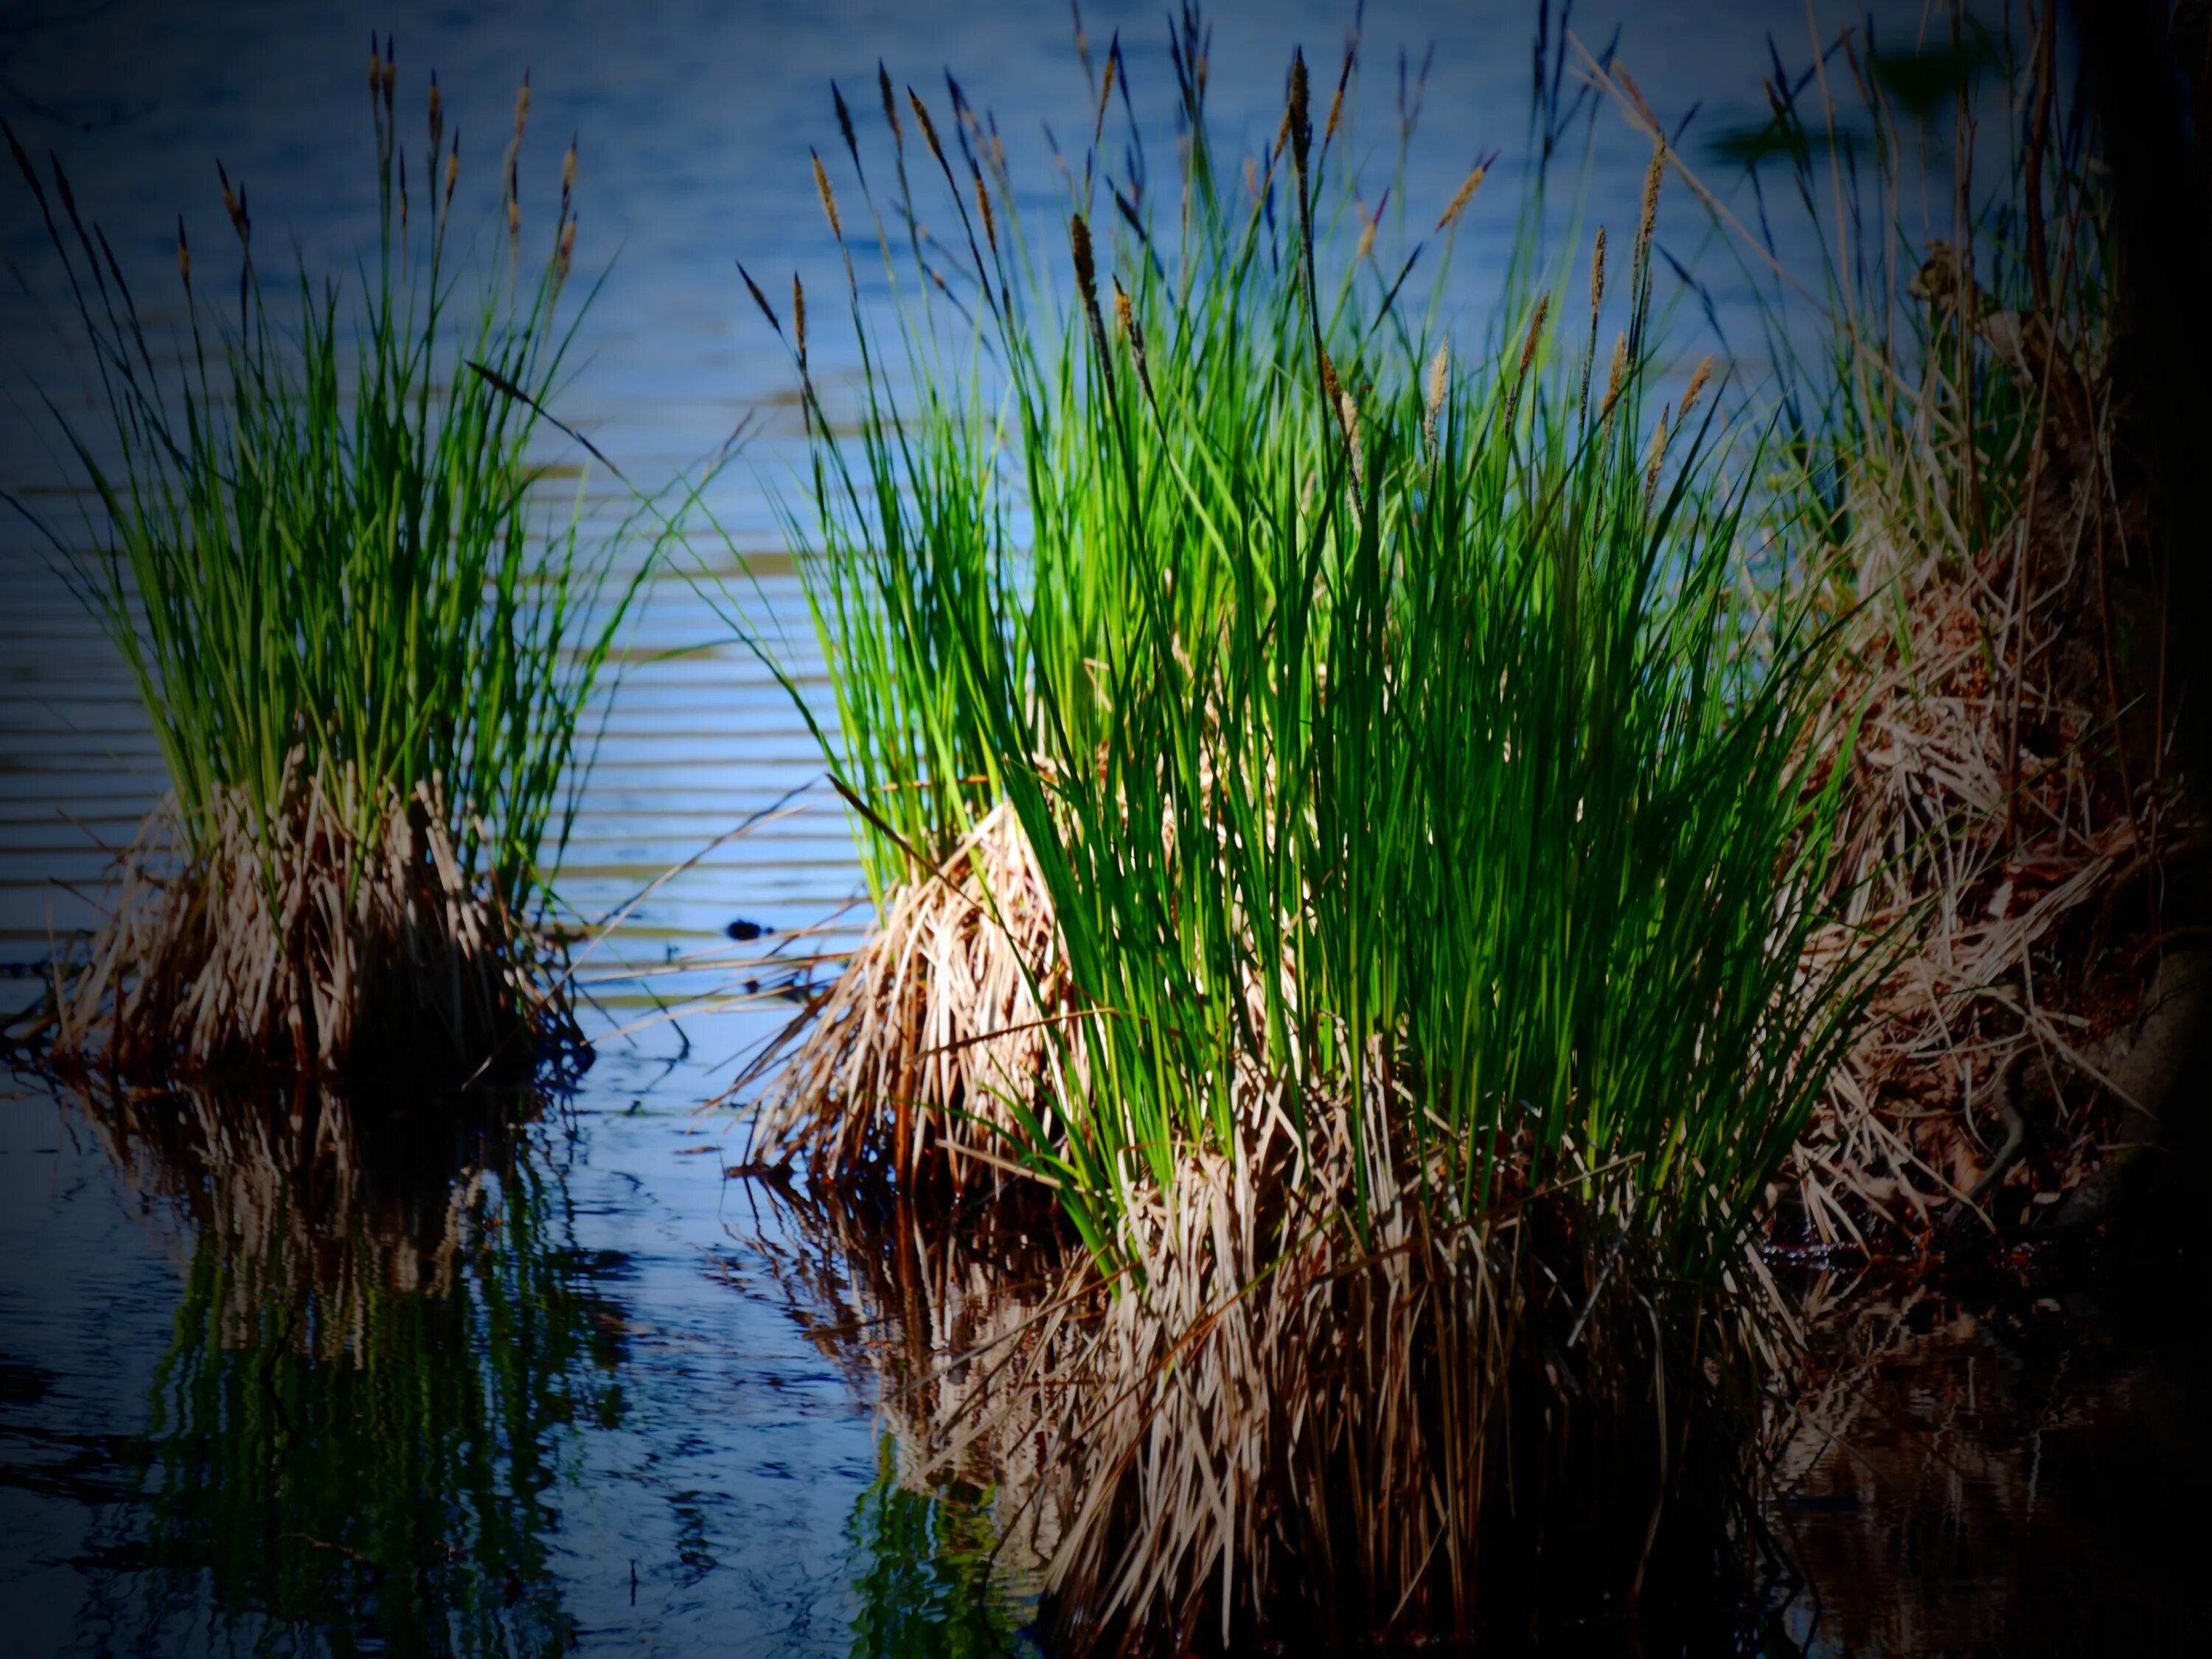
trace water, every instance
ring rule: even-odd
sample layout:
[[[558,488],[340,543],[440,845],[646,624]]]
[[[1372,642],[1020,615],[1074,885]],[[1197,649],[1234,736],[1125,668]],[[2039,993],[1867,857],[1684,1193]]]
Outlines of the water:
[[[131,1118],[27,1084],[0,1104],[0,1593],[13,1652],[985,1651],[1026,1617],[1020,1571],[984,1590],[990,1521],[972,1494],[900,1492],[864,1345],[829,1270],[793,1270],[817,1244],[726,1165],[743,1142],[737,1115],[699,1109],[788,1013],[798,957],[852,938],[859,869],[811,741],[773,680],[679,572],[653,579],[561,884],[579,913],[605,915],[744,820],[787,798],[786,811],[652,889],[584,974],[599,1060],[574,1095],[470,1118],[434,1100],[165,1102]],[[878,61],[941,104],[940,64],[998,116],[1041,224],[1051,201],[1039,127],[1078,140],[1086,96],[1056,7],[660,8],[615,21],[590,8],[155,6],[134,0],[84,18],[0,15],[0,105],[33,150],[56,148],[128,267],[167,276],[178,209],[210,263],[226,245],[210,158],[248,183],[263,250],[294,244],[319,269],[349,259],[370,206],[359,78],[367,29],[394,29],[406,88],[434,63],[467,156],[460,222],[489,225],[516,74],[533,72],[526,210],[542,225],[559,148],[580,132],[584,264],[620,250],[562,409],[635,478],[696,465],[754,410],[753,444],[709,493],[757,616],[791,629],[801,684],[820,690],[770,503],[795,453],[787,373],[735,280],[734,258],[834,291],[837,270],[805,159],[837,144],[824,83],[835,76],[865,115]],[[1802,1440],[1775,1524],[1789,1556],[1746,1620],[1746,1647],[1810,1652],[2094,1651],[2116,1629],[2172,1639],[2177,1536],[2135,1518],[2161,1499],[2202,1508],[2202,1368],[2111,1326],[2098,1302],[1916,1304],[1878,1340],[1882,1303],[1861,1297],[1832,1342],[1855,1372],[1831,1440]],[[160,793],[161,764],[131,684],[18,521],[0,531],[0,957],[17,1007],[52,949],[95,923],[105,857]],[[1386,153],[1397,45],[1437,46],[1407,216],[1436,211],[1474,155],[1518,143],[1526,106],[1528,15],[1520,7],[1373,6],[1358,142]],[[10,179],[0,246],[23,282],[1,295],[0,482],[38,493],[62,481],[28,384],[86,409],[39,225]],[[1802,9],[1682,4],[1638,8],[1621,36],[1641,85],[1671,120],[1703,99],[1708,120],[1755,112],[1767,29],[1802,40]],[[1334,63],[1344,7],[1224,8],[1214,46],[1216,112],[1232,139],[1271,136],[1290,43]],[[1446,315],[1480,337],[1511,216],[1496,183],[1469,219]],[[1134,5],[1089,9],[1095,44],[1121,27],[1140,109],[1158,115],[1170,87],[1160,19]],[[1630,223],[1644,148],[1608,117],[1593,155],[1590,216]],[[1662,244],[1692,259],[1691,221],[1662,217]],[[776,931],[740,945],[724,929],[739,918]],[[1577,27],[1601,42],[1614,20],[1591,11]],[[851,368],[830,334],[825,375]]]

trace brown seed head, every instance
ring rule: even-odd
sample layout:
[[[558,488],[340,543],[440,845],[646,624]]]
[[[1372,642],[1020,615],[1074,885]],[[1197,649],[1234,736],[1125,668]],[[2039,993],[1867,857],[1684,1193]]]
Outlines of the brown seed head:
[[[515,138],[519,141],[523,135],[528,115],[531,100],[530,72],[526,69],[519,91],[515,107],[514,124]]]
[[[1094,138],[1101,132],[1114,88],[1119,55],[1117,33],[1113,48],[1108,54],[1102,82],[1100,100],[1094,124]]]
[[[441,145],[443,129],[443,117],[441,93],[434,70],[431,77],[428,101],[428,121],[431,150],[434,160]]]
[[[1363,229],[1356,251],[1356,263],[1364,263],[1371,256],[1379,225],[1379,213],[1370,219],[1362,213]]]
[[[457,182],[458,175],[459,143],[459,132],[456,128],[453,145],[448,154],[445,169],[444,187],[444,204],[449,207]]]
[[[1324,149],[1331,142],[1340,124],[1345,96],[1345,82],[1340,79],[1333,98],[1331,108],[1324,129]]]
[[[908,91],[909,101],[919,127],[933,155],[944,165],[944,154],[933,122],[925,106],[909,87]]]
[[[1625,332],[1617,337],[1607,389],[1601,410],[1601,420],[1610,421],[1623,387],[1628,362],[1627,339]]]
[[[556,278],[564,280],[570,272],[577,228],[577,220],[572,216],[568,220],[562,232],[556,259]]]
[[[1645,499],[1647,506],[1654,495],[1665,455],[1669,436],[1668,410],[1663,405],[1662,410],[1654,430],[1646,465]]]
[[[975,191],[988,243],[994,255],[998,252],[995,228],[995,219],[989,193],[983,177],[978,173],[974,179]]]
[[[895,146],[902,155],[903,144],[902,127],[897,114],[892,87],[886,70],[879,59],[878,82],[883,109],[895,140]]]
[[[1528,373],[1547,319],[1551,295],[1547,293],[1540,295],[1535,306],[1519,362],[1517,375],[1524,379]]]
[[[1340,405],[1344,398],[1344,392],[1332,358],[1325,349],[1320,356],[1323,389],[1332,406]]]
[[[1471,169],[1448,204],[1437,223],[1436,232],[1440,233],[1451,226],[1463,211],[1482,183],[1486,173],[1486,167],[1479,165]]]
[[[1070,234],[1072,254],[1079,284],[1087,307],[1095,313],[1097,309],[1096,275],[1091,233],[1083,215],[1072,215]]]
[[[510,196],[507,204],[507,211],[508,228],[511,240],[519,236],[520,228],[519,200]]]
[[[833,104],[841,135],[849,152],[857,159],[857,145],[849,110],[836,83],[832,81]]]
[[[1295,51],[1293,58],[1285,115],[1286,126],[1295,162],[1302,176],[1305,171],[1310,142],[1308,73],[1302,51]]]
[[[1710,354],[1702,359],[1694,371],[1684,396],[1680,411],[1681,419],[1686,420],[1696,404],[1710,378],[1713,365],[1713,359]]]
[[[387,53],[382,66],[380,88],[387,115],[391,111],[393,101],[396,82],[396,57],[392,52],[388,40]]]
[[[810,155],[818,195],[833,234],[842,244],[842,224],[831,186],[817,154],[810,148]]]
[[[191,262],[184,222],[180,215],[178,222],[178,258],[180,276],[185,286],[189,290],[191,281]]]
[[[1606,244],[1606,231],[1601,225],[1596,231],[1592,254],[1589,286],[1592,328],[1595,331],[1601,307],[1604,288]]]
[[[1656,138],[1645,179],[1632,264],[1633,280],[1638,287],[1648,267],[1649,249],[1656,221],[1656,213],[1668,150],[1663,137]]]
[[[1428,453],[1433,457],[1437,452],[1439,418],[1449,388],[1449,356],[1448,341],[1442,343],[1430,366],[1427,376],[1427,398],[1424,424],[1424,435]]]
[[[577,139],[572,135],[572,141],[563,158],[561,177],[562,201],[564,211],[571,196],[575,180],[577,165]]]
[[[377,46],[374,36],[372,32],[368,82],[373,102],[380,95],[382,82],[382,60]]]
[[[806,316],[803,287],[799,276],[794,271],[793,278],[793,305],[797,354],[800,368],[804,371],[806,361]]]

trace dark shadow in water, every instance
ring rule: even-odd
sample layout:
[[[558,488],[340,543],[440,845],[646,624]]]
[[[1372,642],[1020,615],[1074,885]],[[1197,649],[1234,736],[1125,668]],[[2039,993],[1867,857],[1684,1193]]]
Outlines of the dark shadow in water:
[[[575,1637],[548,1567],[549,1490],[566,1425],[620,1417],[621,1319],[569,1248],[562,1178],[533,1150],[520,1101],[357,1101],[313,1090],[271,1096],[83,1101],[84,1114],[131,1182],[181,1215],[188,1253],[173,1340],[158,1367],[147,1433],[123,1452],[135,1476],[118,1521],[103,1525],[82,1565],[94,1583],[83,1627],[113,1631],[118,1650],[538,1654],[565,1650]]]

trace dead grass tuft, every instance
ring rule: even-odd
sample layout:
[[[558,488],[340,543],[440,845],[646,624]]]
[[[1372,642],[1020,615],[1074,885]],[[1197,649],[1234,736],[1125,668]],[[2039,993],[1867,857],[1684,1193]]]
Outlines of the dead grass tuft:
[[[355,783],[295,768],[276,815],[267,821],[235,790],[218,800],[209,852],[195,856],[173,797],[150,814],[134,844],[118,857],[114,909],[78,970],[58,974],[47,1014],[49,1061],[143,1080],[274,1069],[309,1075],[396,1071],[448,1079],[529,1069],[541,1041],[581,1042],[563,1007],[540,988],[554,945],[508,911],[489,880],[462,861],[434,784],[385,805],[376,841],[363,845],[343,803]]]

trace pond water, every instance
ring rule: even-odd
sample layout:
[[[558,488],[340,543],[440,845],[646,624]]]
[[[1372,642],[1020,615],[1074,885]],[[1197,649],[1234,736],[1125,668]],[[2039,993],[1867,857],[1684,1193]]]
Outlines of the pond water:
[[[811,1244],[729,1164],[742,1155],[742,1115],[710,1109],[743,1054],[789,1017],[805,956],[853,938],[859,868],[812,744],[783,695],[682,570],[652,578],[561,882],[580,914],[605,916],[763,808],[785,810],[651,889],[585,971],[598,1061],[573,1093],[537,1101],[177,1100],[130,1114],[22,1083],[0,1107],[0,1607],[9,1653],[982,1652],[1021,1638],[1021,1574],[988,1575],[988,1516],[959,1493],[927,1502],[897,1490],[878,1397],[854,1346],[879,1340],[793,1263]],[[801,685],[820,690],[771,505],[796,436],[784,378],[732,266],[836,271],[805,156],[836,143],[826,81],[866,92],[879,58],[927,93],[948,64],[1010,137],[1080,126],[1085,95],[1058,6],[522,7],[123,4],[0,13],[0,107],[33,150],[58,149],[127,266],[167,276],[180,206],[199,248],[222,245],[211,157],[248,182],[264,246],[295,240],[311,265],[350,258],[370,204],[358,76],[368,28],[394,29],[405,76],[438,68],[487,224],[517,75],[530,66],[539,198],[568,131],[581,135],[586,250],[621,251],[562,410],[640,479],[695,465],[755,410],[754,444],[708,496],[728,538],[709,558],[768,624],[788,628]],[[2185,1540],[2207,1491],[2202,1364],[2091,1297],[2025,1291],[1961,1300],[1855,1298],[1828,1339],[1848,1384],[1794,1444],[1759,1598],[1728,1621],[1741,1651],[2087,1653],[2202,1634]],[[21,1006],[50,953],[95,921],[105,856],[161,793],[161,763],[127,679],[21,524],[0,531],[0,989]],[[1475,155],[1521,140],[1531,14],[1521,6],[1370,6],[1364,132],[1383,149],[1398,46],[1435,46],[1422,149],[1401,191],[1432,214]],[[1802,9],[1678,3],[1620,9],[1622,51],[1662,112],[1755,110],[1767,31],[1802,42]],[[27,386],[79,387],[39,225],[8,180],[0,343],[14,394],[0,414],[0,477],[19,492],[64,482]],[[1220,9],[1213,64],[1224,130],[1266,139],[1291,42],[1334,64],[1349,9],[1302,3]],[[1477,331],[1510,228],[1510,196],[1470,218],[1449,304]],[[1631,222],[1644,147],[1607,118],[1590,164],[1590,216]],[[1089,7],[1094,42],[1121,27],[1140,105],[1171,86],[1155,9]],[[1544,1645],[1635,1651],[1617,1626],[1595,1626]],[[1592,7],[1575,27],[1601,43],[1618,21]],[[725,930],[740,920],[775,931],[740,945]],[[1050,200],[1040,139],[1027,172]]]

